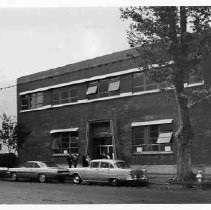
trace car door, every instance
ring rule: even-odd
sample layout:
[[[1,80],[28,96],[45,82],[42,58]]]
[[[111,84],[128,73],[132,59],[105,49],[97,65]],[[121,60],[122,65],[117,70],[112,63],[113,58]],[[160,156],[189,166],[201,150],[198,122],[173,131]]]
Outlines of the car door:
[[[40,169],[41,169],[39,164],[35,162],[33,165],[32,169],[31,167],[30,176],[32,178],[37,178],[40,171]]]
[[[107,162],[101,161],[101,162],[98,173],[98,181],[105,182],[107,182],[109,178],[109,174],[110,166],[111,164]]]
[[[98,174],[100,162],[98,161],[94,161],[96,162],[91,162],[90,165],[89,169],[88,167],[87,169],[84,175],[85,175],[84,179],[87,180],[94,181],[98,181],[99,177],[99,174]]]
[[[30,178],[32,169],[34,164],[33,162],[25,162],[27,163],[23,164],[23,166],[19,168],[19,171],[17,173],[19,177],[26,178]]]

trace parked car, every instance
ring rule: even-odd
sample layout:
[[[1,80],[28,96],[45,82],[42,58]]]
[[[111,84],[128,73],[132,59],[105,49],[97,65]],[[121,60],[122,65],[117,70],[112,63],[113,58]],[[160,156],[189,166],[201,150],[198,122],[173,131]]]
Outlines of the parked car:
[[[46,161],[28,161],[19,167],[15,168],[9,168],[9,170],[10,176],[12,181],[17,181],[19,177],[20,178],[23,178],[39,180],[39,182],[43,183],[47,181],[49,179],[56,179],[60,181],[62,181],[69,176],[69,170],[64,168],[59,168],[54,162]]]
[[[139,170],[131,169],[126,162],[122,160],[102,159],[98,159],[96,160],[92,160],[89,167],[75,168],[69,168],[70,176],[72,177],[73,181],[75,184],[79,184],[83,181],[94,182],[105,182],[109,183],[114,186],[116,186],[121,183],[123,182],[132,183],[138,183],[147,184],[148,180],[145,174],[144,170],[138,169]]]

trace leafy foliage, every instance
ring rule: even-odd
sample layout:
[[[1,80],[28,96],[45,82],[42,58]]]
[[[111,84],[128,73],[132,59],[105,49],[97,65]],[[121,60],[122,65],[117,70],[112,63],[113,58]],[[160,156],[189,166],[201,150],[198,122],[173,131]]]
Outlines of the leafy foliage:
[[[211,31],[209,23],[210,21],[210,7],[130,7],[128,8],[121,8],[121,19],[131,21],[130,27],[127,33],[128,41],[131,47],[139,47],[140,55],[140,59],[142,60],[142,64],[149,67],[153,64],[158,64],[157,68],[148,68],[152,71],[155,71],[156,75],[153,79],[157,79],[159,75],[156,74],[157,71],[161,71],[159,67],[165,66],[167,62],[172,61],[171,71],[167,74],[165,71],[167,81],[171,78],[171,81],[175,86],[179,79],[183,84],[189,81],[189,75],[200,65],[203,58],[210,53]],[[181,75],[179,78],[178,73]],[[163,74],[161,74],[163,78]]]
[[[24,125],[17,124],[16,120],[10,116],[7,116],[4,112],[2,116],[0,116],[2,122],[0,132],[0,140],[7,146],[9,153],[14,153],[19,149],[24,142],[25,141],[27,136],[29,135],[30,131],[23,126]]]
[[[181,181],[185,181],[193,178],[190,168],[191,158],[191,139],[194,137],[191,125],[189,107],[195,104],[205,98],[209,97],[211,91],[209,86],[211,85],[209,84],[204,85],[201,89],[193,90],[191,97],[183,87],[190,82],[192,74],[197,77],[202,75],[202,64],[207,58],[211,51],[211,32],[210,23],[211,7],[187,7],[183,6],[179,7],[173,6],[169,7],[165,7],[135,7],[121,8],[121,19],[130,21],[130,26],[127,32],[127,38],[131,47],[135,47],[139,53],[139,66],[144,68],[147,75],[153,80],[160,83],[163,82],[170,83],[174,90],[178,112],[179,126],[175,134],[177,142],[177,179]]]

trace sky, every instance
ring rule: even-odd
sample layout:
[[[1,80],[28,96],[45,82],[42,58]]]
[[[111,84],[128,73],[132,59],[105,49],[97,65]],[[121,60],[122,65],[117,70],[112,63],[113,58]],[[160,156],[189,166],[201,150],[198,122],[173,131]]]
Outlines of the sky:
[[[88,59],[123,50],[130,48],[126,38],[126,30],[128,27],[128,23],[120,19],[120,6],[141,5],[147,5],[160,6],[161,4],[167,6],[175,5],[175,1],[169,0],[162,1],[142,0],[105,0],[101,1],[97,0],[0,0],[0,81],[0,115],[4,112],[10,115],[16,115],[16,87],[12,87],[7,89],[1,89],[16,84],[17,78],[23,76],[57,67]],[[200,2],[196,0],[178,0],[176,5],[206,5],[208,1],[201,0]]]
[[[0,79],[0,88],[16,84],[16,78],[33,73],[42,71],[61,66],[114,52],[123,50],[129,48],[126,37],[126,30],[129,25],[120,19],[119,7],[71,7],[61,8],[57,7],[47,8],[0,8],[0,70],[1,74]],[[5,112],[9,115],[16,115],[16,87],[0,90],[0,114]]]

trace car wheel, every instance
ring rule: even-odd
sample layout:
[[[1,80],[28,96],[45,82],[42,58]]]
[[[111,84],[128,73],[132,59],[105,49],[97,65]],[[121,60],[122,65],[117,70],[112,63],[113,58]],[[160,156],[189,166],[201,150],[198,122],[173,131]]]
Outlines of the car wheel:
[[[110,179],[109,182],[111,186],[118,186],[119,184],[119,180],[116,178],[112,179]]]
[[[16,173],[12,173],[11,176],[11,180],[13,181],[17,181],[18,179],[17,174]]]
[[[75,184],[79,184],[83,181],[82,180],[78,174],[74,174],[76,175],[73,175],[73,183]]]
[[[47,179],[45,174],[39,174],[39,177],[38,178],[40,183],[45,183]]]

